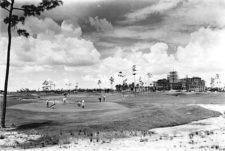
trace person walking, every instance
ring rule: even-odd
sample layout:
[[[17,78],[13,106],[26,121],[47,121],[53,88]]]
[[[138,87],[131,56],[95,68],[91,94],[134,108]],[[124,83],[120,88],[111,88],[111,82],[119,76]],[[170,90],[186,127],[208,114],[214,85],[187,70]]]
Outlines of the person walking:
[[[82,108],[85,108],[85,101],[83,99],[81,103]]]

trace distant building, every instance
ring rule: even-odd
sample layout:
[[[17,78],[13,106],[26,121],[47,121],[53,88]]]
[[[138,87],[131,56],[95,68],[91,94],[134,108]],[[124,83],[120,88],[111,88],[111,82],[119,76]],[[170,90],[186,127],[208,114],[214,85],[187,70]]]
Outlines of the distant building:
[[[172,73],[171,71],[167,77],[168,81],[169,81],[169,85],[171,90],[177,90],[181,89],[181,84],[179,78],[178,80],[178,75],[176,71],[172,71]]]
[[[167,79],[161,79],[155,82],[153,82],[153,88],[156,90],[169,90],[170,89],[169,80]]]
[[[154,86],[153,86],[155,90],[178,90],[195,91],[205,91],[205,81],[200,78],[201,77],[196,77],[188,78],[188,77],[181,79],[178,78],[178,75],[176,71],[171,71],[173,72],[170,72],[166,79],[161,79],[154,82]]]
[[[203,80],[199,77],[194,77],[192,78],[191,78],[190,82],[188,84],[188,91],[205,91],[205,81]]]

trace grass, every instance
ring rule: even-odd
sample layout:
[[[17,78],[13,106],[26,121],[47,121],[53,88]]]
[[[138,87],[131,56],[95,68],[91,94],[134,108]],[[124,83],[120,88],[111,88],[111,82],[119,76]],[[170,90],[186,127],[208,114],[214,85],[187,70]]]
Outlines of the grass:
[[[29,133],[30,130],[35,129],[38,134],[42,134],[43,138],[31,143],[33,147],[43,140],[48,143],[43,145],[52,145],[61,141],[61,144],[68,142],[64,137],[70,135],[72,133],[74,138],[83,137],[87,137],[92,133],[100,132],[100,135],[105,138],[118,137],[122,137],[127,136],[122,133],[117,132],[130,131],[146,131],[152,128],[178,125],[188,123],[192,121],[218,116],[220,115],[220,113],[208,110],[198,106],[193,105],[188,107],[187,104],[208,104],[212,103],[221,104],[225,104],[225,96],[223,93],[217,94],[204,94],[182,95],[169,95],[162,93],[150,93],[149,95],[145,94],[139,95],[135,97],[125,97],[121,100],[121,95],[117,94],[111,95],[107,95],[106,100],[112,104],[116,104],[116,107],[108,108],[100,105],[101,109],[97,108],[96,104],[101,104],[98,100],[99,95],[83,94],[69,96],[68,102],[73,103],[84,98],[87,104],[93,104],[93,110],[87,107],[86,110],[79,112],[42,112],[16,109],[10,108],[16,105],[29,103],[32,107],[32,103],[36,101],[34,100],[19,101],[21,97],[9,97],[7,115],[7,124],[13,124],[17,126],[17,130]],[[52,99],[61,100],[63,96],[42,96],[40,100]],[[79,131],[85,131],[85,135],[79,135]],[[24,144],[22,145],[28,147],[30,144]]]

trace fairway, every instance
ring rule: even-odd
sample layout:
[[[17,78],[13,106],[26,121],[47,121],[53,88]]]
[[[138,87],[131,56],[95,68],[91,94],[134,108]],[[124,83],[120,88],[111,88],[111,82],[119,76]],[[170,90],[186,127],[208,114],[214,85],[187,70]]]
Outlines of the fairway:
[[[14,97],[13,96],[9,97],[7,117],[7,123],[13,123],[20,129],[30,129],[35,128],[39,131],[44,133],[50,130],[60,130],[68,131],[72,130],[76,131],[82,128],[93,130],[105,131],[130,130],[147,130],[151,128],[169,126],[182,124],[197,120],[221,115],[219,113],[205,109],[195,104],[209,104],[213,103],[218,104],[225,104],[224,93],[218,94],[211,93],[209,94],[190,94],[186,95],[182,94],[178,95],[169,95],[166,93],[160,93],[156,92],[148,94],[138,94],[136,97],[128,94],[124,98],[122,94],[106,94],[106,102],[99,102],[98,100],[99,94],[86,93],[74,94],[69,95],[65,106],[62,101],[63,95],[44,95],[39,98],[35,98],[29,99],[18,96]],[[76,102],[80,100],[85,100],[85,108],[78,107]],[[46,100],[50,100],[51,104],[55,101],[54,109],[46,107]]]
[[[11,96],[8,98],[7,113],[7,123],[15,125],[17,130],[31,135],[35,129],[35,132],[44,136],[46,135],[59,138],[62,133],[64,137],[73,133],[76,137],[80,137],[79,133],[81,130],[90,133],[98,131],[106,137],[114,138],[115,137],[123,137],[123,135],[119,136],[115,136],[117,132],[126,131],[146,131],[155,128],[180,125],[207,118],[220,116],[222,114],[205,108],[198,104],[225,104],[225,93],[190,93],[185,94],[181,93],[175,94],[171,94],[160,92],[153,92],[148,94],[146,93],[138,94],[135,96],[131,94],[127,94],[123,95],[119,93],[110,94],[104,94],[106,97],[106,102],[99,102],[98,98],[102,94],[88,93],[72,94],[68,96],[66,104],[63,104],[63,95],[40,95],[38,98],[37,95]],[[85,99],[85,108],[78,107],[77,102]],[[46,100],[49,100],[50,106],[54,101],[55,103],[54,109],[46,107]],[[47,138],[42,138],[49,142],[53,141]],[[33,142],[35,144],[40,144],[41,138],[39,141]]]

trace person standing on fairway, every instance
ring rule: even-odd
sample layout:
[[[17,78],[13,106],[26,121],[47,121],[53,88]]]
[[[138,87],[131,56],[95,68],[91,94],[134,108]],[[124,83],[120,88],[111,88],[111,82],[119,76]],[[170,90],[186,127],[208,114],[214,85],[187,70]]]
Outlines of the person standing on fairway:
[[[63,104],[65,105],[67,98],[65,96],[63,99]]]
[[[46,107],[49,108],[49,100],[47,99],[46,103]]]
[[[63,104],[65,105],[67,98],[67,93],[64,93]]]
[[[85,107],[85,103],[83,99],[81,103],[82,108],[84,108]]]

